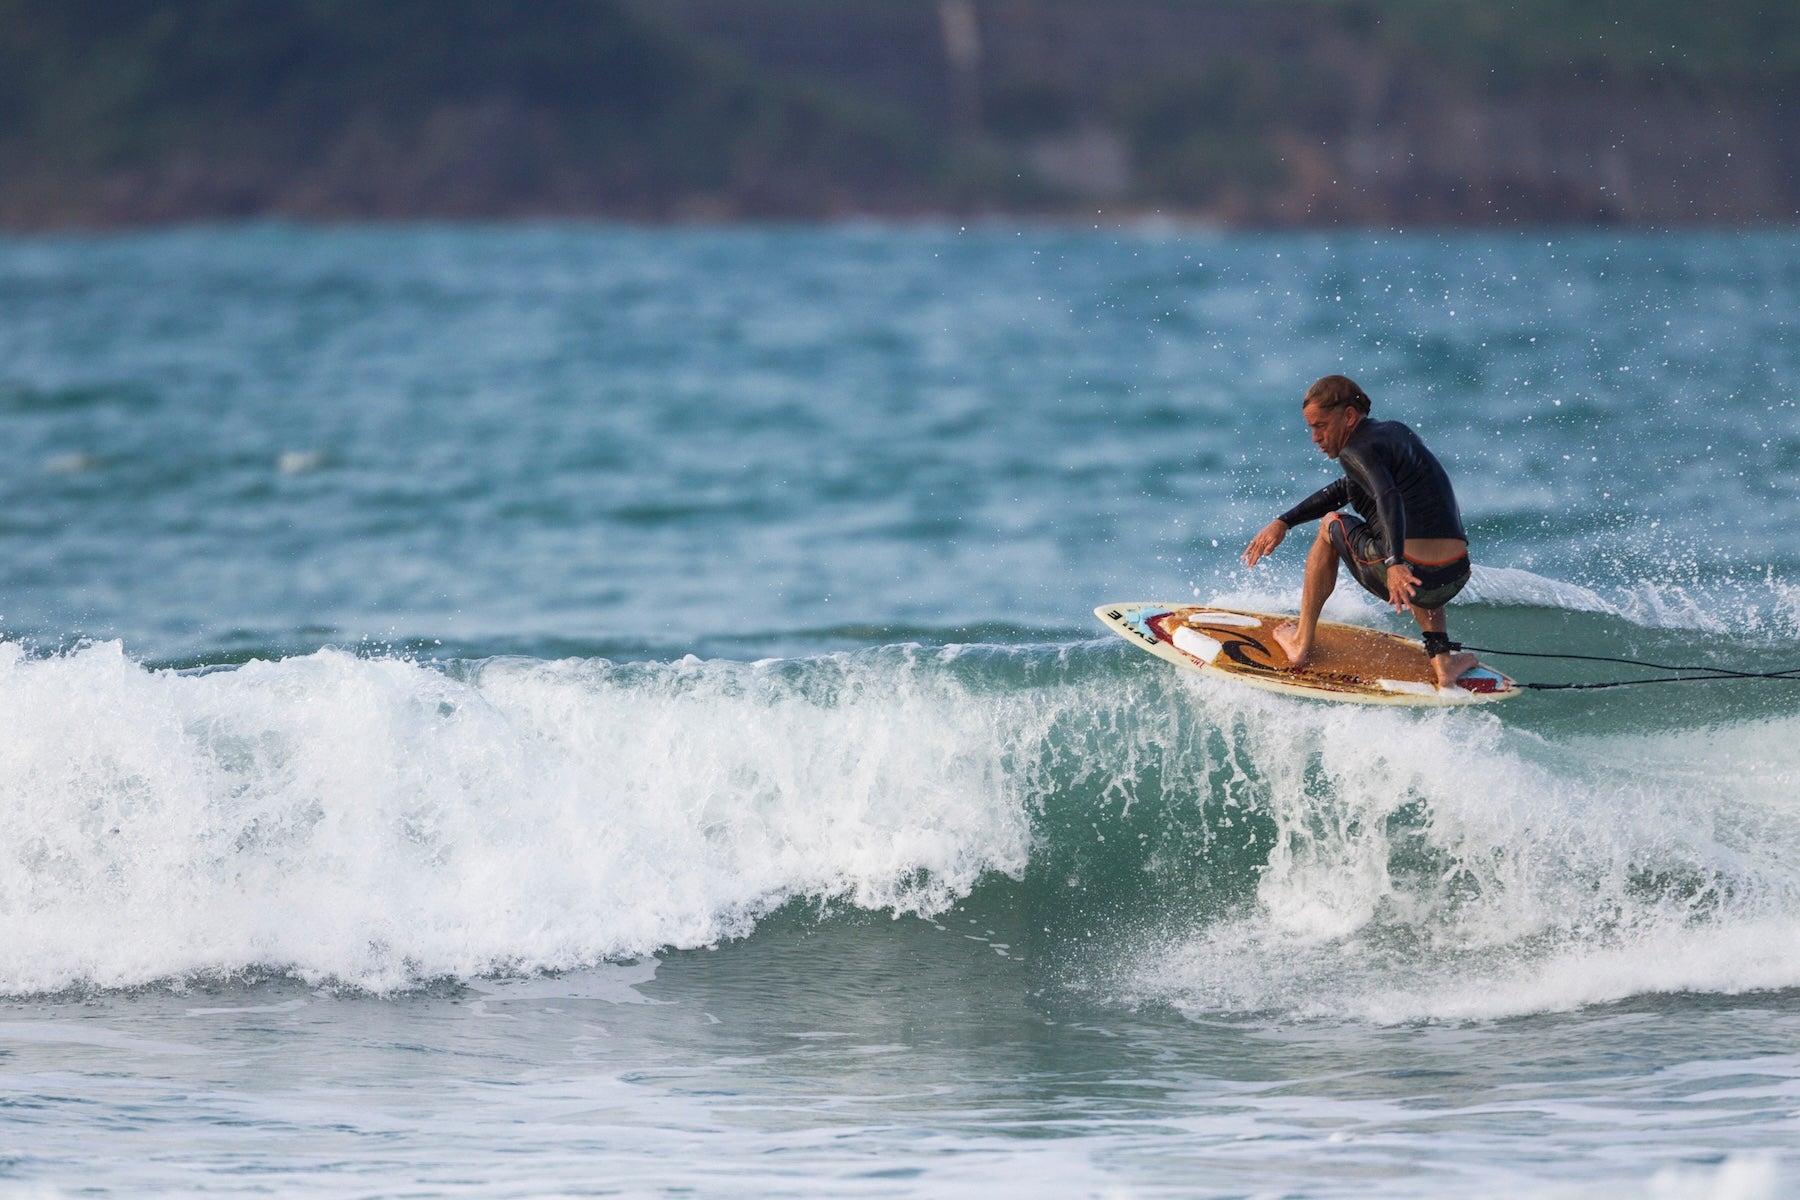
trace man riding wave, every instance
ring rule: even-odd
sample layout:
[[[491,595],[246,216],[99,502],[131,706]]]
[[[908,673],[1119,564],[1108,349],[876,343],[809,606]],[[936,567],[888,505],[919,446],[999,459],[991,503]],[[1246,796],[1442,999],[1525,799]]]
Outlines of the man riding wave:
[[[1470,579],[1467,539],[1451,484],[1441,464],[1412,430],[1400,422],[1370,419],[1371,400],[1355,382],[1340,374],[1318,379],[1305,394],[1301,413],[1319,450],[1342,465],[1345,475],[1291,508],[1262,529],[1244,550],[1243,561],[1251,567],[1278,547],[1293,526],[1323,518],[1306,563],[1299,618],[1273,631],[1295,670],[1306,666],[1311,657],[1317,622],[1343,563],[1365,589],[1391,604],[1398,613],[1410,610],[1423,632],[1425,650],[1439,687],[1448,687],[1478,663],[1474,655],[1456,650],[1448,638],[1444,606]],[[1337,511],[1348,504],[1359,517]]]

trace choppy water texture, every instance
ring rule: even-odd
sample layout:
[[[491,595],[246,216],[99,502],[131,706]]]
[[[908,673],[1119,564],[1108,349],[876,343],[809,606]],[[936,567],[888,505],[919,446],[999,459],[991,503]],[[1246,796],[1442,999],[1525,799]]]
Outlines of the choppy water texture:
[[[1451,628],[1473,644],[1759,670],[1800,665],[1800,422],[1786,382],[1800,375],[1800,239],[1790,234],[1247,236],[990,226],[805,230],[231,229],[0,244],[0,1183],[31,1193],[993,1195],[1780,1196],[1800,1173],[1800,683],[1732,682],[1533,694],[1484,711],[1381,711],[1276,698],[1180,674],[1101,631],[1087,614],[1101,600],[1193,599],[1291,608],[1305,543],[1248,572],[1235,556],[1273,512],[1332,477],[1298,422],[1297,397],[1315,375],[1347,370],[1440,452],[1459,488],[1479,567]],[[1621,665],[1497,658],[1532,681],[1627,679]],[[1333,616],[1403,628],[1345,583]]]

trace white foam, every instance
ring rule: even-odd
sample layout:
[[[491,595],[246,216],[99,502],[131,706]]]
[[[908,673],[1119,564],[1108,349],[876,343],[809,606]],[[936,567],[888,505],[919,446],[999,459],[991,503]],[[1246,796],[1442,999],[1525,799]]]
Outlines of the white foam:
[[[1557,746],[1507,727],[1493,714],[1462,712],[1417,715],[1365,710],[1314,709],[1251,726],[1278,833],[1251,912],[1195,930],[1165,929],[1130,950],[1122,992],[1199,1013],[1269,1011],[1378,1021],[1487,1018],[1568,1009],[1653,992],[1739,992],[1800,986],[1800,812],[1792,803],[1800,777],[1800,719],[1780,718],[1743,726],[1647,736],[1592,738]]]
[[[1800,717],[1652,734],[1543,739],[1490,711],[1409,712],[1296,702],[1170,670],[1066,682],[1069,659],[1029,686],[970,650],[901,648],[793,662],[489,662],[463,674],[333,651],[197,675],[145,670],[111,643],[38,659],[0,642],[0,843],[0,993],[265,969],[383,989],[434,977],[565,969],[731,939],[796,897],[897,913],[939,914],[992,872],[1021,876],[1031,855],[1072,852],[1034,842],[1033,819],[1046,804],[1091,804],[1094,829],[1131,815],[1142,777],[1173,816],[1193,787],[1220,834],[1247,811],[1276,833],[1249,907],[1229,918],[1172,911],[1157,933],[1117,939],[1119,993],[1200,1013],[1271,1011],[1389,1021],[1551,1011],[1652,991],[1736,992],[1800,984]],[[1146,870],[1206,870],[1184,861]]]
[[[732,938],[789,897],[807,896],[902,912],[939,911],[988,871],[1021,872],[1030,843],[1026,802],[1005,758],[1043,736],[1030,706],[972,696],[947,672],[846,659],[817,665],[801,687],[778,664],[680,663],[626,669],[599,663],[491,662],[467,683],[409,662],[362,659],[337,651],[195,676],[145,670],[109,643],[38,661],[0,643],[0,838],[10,861],[0,876],[0,991],[17,993],[89,983],[107,986],[261,966],[383,989],[424,977],[571,966]]]
[[[1660,1169],[1648,1183],[1647,1200],[1771,1200],[1778,1195],[1779,1172],[1777,1160],[1772,1154],[1733,1154],[1714,1167],[1699,1164],[1671,1166]]]

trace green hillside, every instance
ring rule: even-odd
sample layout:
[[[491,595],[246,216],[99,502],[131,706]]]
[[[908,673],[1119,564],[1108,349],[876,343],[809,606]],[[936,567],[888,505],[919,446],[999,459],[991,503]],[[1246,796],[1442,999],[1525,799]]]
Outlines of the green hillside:
[[[29,227],[269,214],[315,217],[583,215],[638,217],[801,217],[975,209],[1060,211],[1093,202],[1256,223],[1530,220],[1793,220],[1800,209],[1800,5],[1724,0],[1709,4],[1450,0],[973,0],[987,52],[973,81],[976,124],[946,117],[951,80],[935,0],[544,0],[514,7],[473,0],[0,0],[0,223]]]
[[[187,0],[0,0],[0,154],[17,169],[66,182],[171,163],[229,164],[251,208],[295,171],[319,170],[366,142],[374,159],[417,157],[420,142],[445,141],[444,183],[454,191],[460,174],[498,174],[524,206],[653,212],[678,196],[766,190],[770,207],[781,209],[822,187],[914,189],[936,169],[934,148],[917,130],[841,96],[823,100],[802,87],[771,84],[683,43],[606,0],[540,0],[514,7],[473,0]],[[497,146],[458,126],[487,119],[504,127]]]

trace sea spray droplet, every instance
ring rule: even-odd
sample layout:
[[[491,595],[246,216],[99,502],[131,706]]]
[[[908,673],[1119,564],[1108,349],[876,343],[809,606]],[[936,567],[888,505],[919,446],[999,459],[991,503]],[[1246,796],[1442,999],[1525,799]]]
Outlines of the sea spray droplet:
[[[84,452],[72,452],[50,456],[44,462],[44,472],[51,475],[78,475],[96,470],[103,466],[104,462],[99,456]]]
[[[327,453],[321,450],[290,450],[280,454],[277,459],[276,466],[278,473],[289,476],[310,473],[321,469],[329,463]]]

